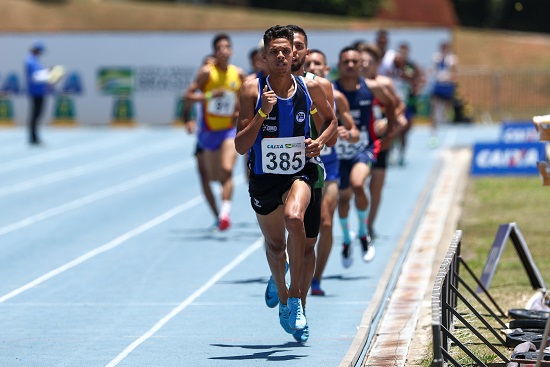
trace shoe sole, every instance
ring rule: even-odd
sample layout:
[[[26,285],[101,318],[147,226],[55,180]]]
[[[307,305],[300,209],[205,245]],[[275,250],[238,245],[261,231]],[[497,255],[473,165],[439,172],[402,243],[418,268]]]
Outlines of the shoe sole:
[[[296,331],[293,335],[294,339],[298,342],[300,343],[304,343],[308,341],[309,339],[309,329],[306,324],[306,326],[304,329],[300,331]],[[308,335],[304,338],[303,339],[303,334],[304,336],[306,329],[308,333]]]

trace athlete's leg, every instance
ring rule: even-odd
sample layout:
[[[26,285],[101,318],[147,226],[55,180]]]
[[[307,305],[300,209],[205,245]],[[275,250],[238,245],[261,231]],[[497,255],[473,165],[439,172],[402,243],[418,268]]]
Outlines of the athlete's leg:
[[[311,190],[307,183],[301,180],[295,180],[290,189],[283,198],[284,206],[284,219],[285,227],[288,233],[287,244],[291,281],[288,294],[289,298],[301,298],[300,285],[303,270],[306,238],[304,223],[305,212],[312,198]]]
[[[413,123],[414,113],[409,106],[406,116],[406,123],[399,134],[399,161],[399,165],[403,165],[405,162],[405,157],[407,141],[407,136],[411,128]]]
[[[367,227],[368,231],[372,236],[373,232],[373,229],[382,195],[382,191],[385,180],[386,168],[373,167],[369,185],[371,202],[370,203],[370,208],[368,218]]]
[[[203,161],[205,166],[209,181],[219,181],[220,161],[220,156],[221,152],[220,149],[215,150],[209,149],[205,149],[203,153],[204,157]]]
[[[305,245],[305,249],[303,259],[303,266],[302,275],[300,283],[300,288],[302,304],[302,307],[305,308],[307,295],[309,290],[315,269],[316,263],[315,245],[317,241],[317,237],[307,238],[306,236]]]
[[[361,237],[367,234],[366,222],[369,202],[365,187],[366,181],[371,171],[370,164],[360,161],[353,165],[350,175],[350,182],[353,193],[355,197],[355,205],[359,220],[359,225],[358,236]]]
[[[288,295],[285,278],[286,246],[284,219],[284,206],[279,206],[276,210],[266,215],[257,215],[258,222],[265,239],[266,258],[274,281],[277,286],[279,298],[283,304],[287,304]]]
[[[320,284],[331,250],[333,241],[333,219],[335,210],[338,203],[338,185],[336,181],[325,181],[325,185],[321,210],[321,222],[319,238],[317,248],[317,256],[315,270],[313,277]]]
[[[343,190],[339,190],[338,209],[339,219],[342,229],[344,238],[343,241],[348,244],[351,242],[351,238],[349,228],[348,217],[350,208],[350,204],[352,193],[351,187]]]
[[[198,148],[195,154],[197,162],[197,165],[201,182],[202,190],[205,197],[206,198],[210,208],[216,219],[218,218],[219,214],[215,199],[210,186],[208,175],[207,168],[204,155],[204,151]]]
[[[225,139],[222,144],[219,150],[221,157],[221,162],[220,166],[219,179],[222,185],[222,200],[230,201],[232,197],[233,187],[232,175],[236,160],[237,155],[234,144],[234,139]]]

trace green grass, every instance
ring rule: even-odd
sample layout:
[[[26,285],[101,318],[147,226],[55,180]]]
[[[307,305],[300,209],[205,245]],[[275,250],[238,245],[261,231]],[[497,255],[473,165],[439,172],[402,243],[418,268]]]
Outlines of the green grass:
[[[539,177],[491,177],[485,178],[470,179],[465,194],[462,213],[458,228],[463,231],[461,255],[476,275],[480,277],[499,225],[515,222],[523,235],[536,265],[543,278],[550,272],[550,249],[548,245],[548,220],[550,213],[550,201],[549,188],[543,187]],[[527,301],[534,292],[526,272],[512,243],[508,241],[499,262],[488,291],[504,311],[514,308],[524,308]],[[470,333],[461,331],[455,334],[484,362],[500,362],[499,358],[487,347],[481,344],[479,340]],[[458,309],[490,340],[496,340],[471,314],[463,304],[459,303]],[[460,361],[466,365],[473,362],[454,346],[453,352]],[[485,310],[471,297],[467,297],[479,312]],[[465,272],[461,272],[464,279],[475,289],[475,284]],[[498,348],[506,356],[511,356],[512,348]],[[431,362],[430,357],[423,361],[422,366],[429,366]],[[493,320],[491,324],[498,330],[497,324]]]

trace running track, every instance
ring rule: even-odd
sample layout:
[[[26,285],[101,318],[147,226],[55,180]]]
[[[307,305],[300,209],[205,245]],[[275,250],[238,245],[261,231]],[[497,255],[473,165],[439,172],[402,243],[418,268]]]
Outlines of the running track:
[[[407,166],[389,168],[377,229],[380,236],[376,243],[377,255],[371,264],[361,263],[359,246],[355,247],[355,261],[351,269],[342,269],[339,245],[334,246],[323,282],[327,297],[309,297],[307,307],[311,336],[308,344],[299,344],[279,326],[277,310],[266,308],[263,297],[269,273],[263,250],[263,241],[249,202],[242,160],[237,161],[231,230],[215,234],[207,231],[213,220],[202,197],[193,157],[194,139],[179,128],[43,128],[44,147],[26,146],[26,132],[22,127],[0,129],[0,330],[0,366],[207,366],[338,366],[352,345],[363,315],[378,288],[391,292],[392,283],[379,283],[399,241],[410,241],[437,176],[441,154],[444,148],[468,145],[477,140],[495,140],[499,132],[495,126],[451,127],[442,133],[442,147],[431,150],[426,147],[428,128],[421,126],[411,130]],[[393,268],[395,276],[400,272],[407,245]],[[340,243],[340,227],[335,222],[335,244]],[[357,222],[351,215],[352,230]]]

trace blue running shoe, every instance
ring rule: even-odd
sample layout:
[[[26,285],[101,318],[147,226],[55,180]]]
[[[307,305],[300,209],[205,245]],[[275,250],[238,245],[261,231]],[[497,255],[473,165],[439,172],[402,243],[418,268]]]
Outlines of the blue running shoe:
[[[290,309],[289,324],[291,329],[298,330],[302,330],[306,327],[307,323],[302,307],[301,300],[300,298],[288,298],[288,308]]]
[[[279,302],[278,294],[278,290],[272,276],[270,276],[267,285],[265,292],[265,301],[266,305],[270,308],[273,308],[277,306]],[[288,263],[285,262],[285,276],[288,271],[289,267]]]
[[[294,334],[296,332],[290,326],[289,322],[290,314],[290,310],[288,306],[281,303],[279,303],[279,314],[280,324],[286,332],[290,334]]]
[[[302,330],[296,330],[294,334],[293,335],[294,339],[298,342],[304,343],[308,341],[309,337],[309,328],[306,320],[306,325],[304,329]],[[304,309],[304,318],[306,314]]]
[[[270,308],[274,308],[275,307],[279,304],[278,291],[277,287],[274,281],[272,276],[270,276],[265,292],[265,301],[266,305]]]

